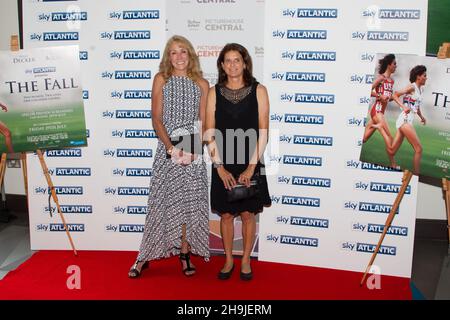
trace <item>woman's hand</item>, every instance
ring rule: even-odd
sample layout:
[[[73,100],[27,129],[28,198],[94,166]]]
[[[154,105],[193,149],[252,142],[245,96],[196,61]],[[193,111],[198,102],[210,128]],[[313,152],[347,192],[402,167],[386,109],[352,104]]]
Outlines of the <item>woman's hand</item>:
[[[219,176],[223,182],[225,189],[230,190],[236,185],[236,181],[232,174],[223,167],[225,166],[220,166],[217,170],[217,172]]]
[[[403,111],[405,114],[409,114],[411,110],[412,109],[408,108],[407,107],[402,105],[402,107],[401,107]]]
[[[426,119],[423,117],[421,117],[421,123],[424,125],[426,125]]]
[[[175,147],[174,146],[171,152],[171,158],[173,163],[185,166],[190,164],[195,158],[193,154],[187,152],[183,152],[183,151]]]
[[[253,176],[255,169],[255,167],[253,166],[248,166],[246,170],[243,171],[240,175],[238,179],[238,182],[243,184],[247,187],[250,187],[250,181],[252,176]]]

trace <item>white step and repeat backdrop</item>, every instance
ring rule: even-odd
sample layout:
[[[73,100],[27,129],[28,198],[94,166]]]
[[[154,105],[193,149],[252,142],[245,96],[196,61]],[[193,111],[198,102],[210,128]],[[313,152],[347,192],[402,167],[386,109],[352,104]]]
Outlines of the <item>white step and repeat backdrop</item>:
[[[173,34],[182,34],[190,39],[200,56],[205,76],[213,86],[216,78],[216,59],[223,45],[229,42],[239,42],[247,47],[254,60],[256,77],[268,87],[271,104],[271,128],[280,134],[273,137],[265,160],[276,172],[268,177],[274,205],[260,214],[259,259],[271,261],[357,271],[364,269],[377,241],[401,180],[401,173],[358,162],[365,119],[370,100],[369,95],[376,52],[425,54],[427,2],[408,3],[403,1],[353,1],[340,4],[333,1],[268,1],[254,0],[206,1],[202,0],[152,1],[108,1],[105,7],[102,1],[29,1],[24,1],[24,44],[25,48],[79,44],[88,138],[88,148],[46,151],[46,159],[77,248],[81,250],[137,250],[141,237],[156,140],[151,124],[151,81],[157,71],[165,40]],[[376,261],[383,274],[410,277],[416,205],[417,179],[413,180]],[[55,206],[48,207],[48,191],[37,157],[29,155],[29,200],[32,249],[70,249],[69,244],[58,217],[49,218],[49,209],[55,214]]]
[[[426,1],[415,2],[393,1],[266,1],[264,83],[269,87],[271,106],[271,127],[280,131],[280,154],[267,155],[271,161],[279,164],[279,172],[270,178],[274,205],[260,217],[260,245],[259,258],[263,260],[356,271],[364,270],[377,243],[401,182],[402,173],[387,171],[374,165],[362,163],[358,160],[370,97],[370,90],[375,64],[374,57],[377,52],[396,53],[425,54],[427,5]],[[384,274],[409,277],[411,272],[416,207],[417,177],[414,177],[375,262]]]

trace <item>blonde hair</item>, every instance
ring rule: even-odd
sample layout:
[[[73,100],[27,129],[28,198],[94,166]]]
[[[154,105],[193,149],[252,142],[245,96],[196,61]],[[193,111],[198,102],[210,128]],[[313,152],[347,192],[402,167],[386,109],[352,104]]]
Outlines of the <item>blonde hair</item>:
[[[173,67],[170,61],[169,52],[170,48],[174,43],[178,43],[188,51],[189,58],[189,62],[187,70],[187,76],[195,81],[202,77],[202,71],[201,71],[199,59],[190,41],[184,37],[179,35],[173,35],[167,42],[164,51],[162,59],[160,63],[159,70],[162,74],[165,80],[167,80],[171,76],[173,71]]]

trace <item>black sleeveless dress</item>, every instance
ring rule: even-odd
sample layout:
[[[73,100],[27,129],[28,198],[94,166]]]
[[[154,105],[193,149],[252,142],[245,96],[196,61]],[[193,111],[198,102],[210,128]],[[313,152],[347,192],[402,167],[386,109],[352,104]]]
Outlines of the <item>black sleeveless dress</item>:
[[[223,161],[225,169],[231,173],[237,178],[247,168],[256,146],[257,140],[248,137],[253,132],[258,138],[259,134],[258,111],[258,104],[256,90],[258,83],[256,82],[250,86],[236,90],[232,90],[222,86],[215,85],[216,97],[216,101],[215,122],[216,128],[222,135],[222,144],[216,133],[216,141],[221,160]],[[228,202],[225,188],[215,168],[212,168],[212,172],[211,191],[210,195],[212,212],[219,214],[226,213],[237,215],[246,211],[251,212],[256,214],[263,211],[263,207],[271,206],[271,199],[269,194],[263,162],[259,161],[255,170],[255,174],[260,173],[259,186],[259,193],[255,197],[234,202]],[[248,138],[243,138],[246,134]]]

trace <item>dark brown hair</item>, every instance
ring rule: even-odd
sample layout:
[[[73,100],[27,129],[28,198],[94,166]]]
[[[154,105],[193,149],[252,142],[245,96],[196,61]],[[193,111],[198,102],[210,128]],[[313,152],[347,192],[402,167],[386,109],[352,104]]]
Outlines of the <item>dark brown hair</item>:
[[[220,53],[217,61],[218,75],[218,79],[217,83],[224,86],[227,80],[227,76],[225,72],[222,67],[222,64],[224,61],[225,54],[230,51],[237,51],[242,56],[245,66],[243,75],[245,86],[252,85],[257,80],[253,77],[252,70],[253,68],[251,56],[249,54],[246,48],[239,44],[235,43],[229,43],[224,46]]]
[[[411,83],[415,82],[417,78],[417,77],[421,75],[427,71],[426,67],[423,65],[418,65],[413,68],[412,68],[410,72],[410,76],[409,79]]]
[[[389,54],[383,57],[383,58],[379,60],[379,74],[383,74],[386,70],[389,64],[390,65],[395,59],[395,55],[393,54]]]

